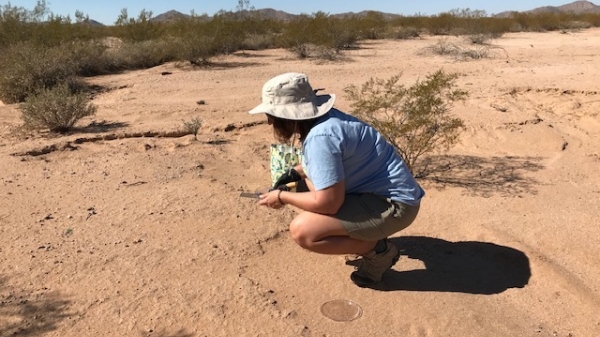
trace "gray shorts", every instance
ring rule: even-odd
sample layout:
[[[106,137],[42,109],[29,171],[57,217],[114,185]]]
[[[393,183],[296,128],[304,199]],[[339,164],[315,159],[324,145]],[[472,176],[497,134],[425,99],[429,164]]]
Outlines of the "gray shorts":
[[[373,194],[368,193],[366,194],[349,194],[345,196],[345,200],[338,212],[334,216],[339,219],[351,238],[367,241],[376,241],[387,237],[406,228],[413,222],[417,215],[419,210],[419,206],[412,206],[395,201]]]

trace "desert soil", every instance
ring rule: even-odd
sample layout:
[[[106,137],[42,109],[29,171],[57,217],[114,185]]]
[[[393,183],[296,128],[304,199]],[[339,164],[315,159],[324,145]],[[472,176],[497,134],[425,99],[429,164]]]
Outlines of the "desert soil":
[[[407,41],[367,41],[338,61],[298,60],[285,50],[249,51],[215,59],[215,66],[204,69],[171,63],[151,69],[86,79],[104,89],[94,97],[97,115],[81,120],[73,133],[57,136],[23,133],[17,105],[0,105],[0,336],[540,336],[583,337],[600,336],[600,86],[600,28],[574,32],[529,33],[509,34],[495,41],[488,58],[468,61],[421,53],[440,39],[431,36]],[[392,239],[403,250],[400,262],[386,274],[380,289],[362,289],[348,279],[352,269],[342,256],[321,256],[298,248],[289,237],[288,224],[298,210],[288,206],[279,212],[258,206],[255,200],[239,198],[240,191],[252,191],[270,184],[269,147],[274,137],[264,118],[245,113],[259,102],[262,83],[281,72],[306,72],[314,86],[338,95],[337,108],[352,111],[343,88],[364,83],[371,77],[386,78],[402,73],[400,82],[409,85],[438,69],[459,73],[458,86],[470,92],[467,102],[456,105],[452,111],[466,122],[466,130],[448,158],[437,157],[441,170],[420,182],[427,191],[417,221]],[[361,318],[348,322],[336,322],[321,314],[321,304],[334,299],[352,300],[364,309]],[[204,122],[198,138],[178,133],[184,122],[198,116]]]

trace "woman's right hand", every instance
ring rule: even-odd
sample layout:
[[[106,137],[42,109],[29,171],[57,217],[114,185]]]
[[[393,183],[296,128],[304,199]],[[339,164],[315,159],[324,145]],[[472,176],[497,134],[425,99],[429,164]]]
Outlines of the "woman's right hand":
[[[259,205],[266,206],[275,209],[279,209],[283,207],[285,205],[280,202],[279,194],[283,191],[276,189],[269,192],[260,195],[259,198],[259,202],[258,200]]]

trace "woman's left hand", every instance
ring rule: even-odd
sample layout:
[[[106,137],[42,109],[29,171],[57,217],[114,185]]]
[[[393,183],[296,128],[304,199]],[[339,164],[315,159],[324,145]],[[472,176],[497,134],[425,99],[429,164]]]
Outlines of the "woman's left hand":
[[[281,191],[276,189],[267,193],[261,194],[259,197],[259,205],[261,205],[269,207],[275,209],[280,209],[284,205],[279,201],[278,194]]]

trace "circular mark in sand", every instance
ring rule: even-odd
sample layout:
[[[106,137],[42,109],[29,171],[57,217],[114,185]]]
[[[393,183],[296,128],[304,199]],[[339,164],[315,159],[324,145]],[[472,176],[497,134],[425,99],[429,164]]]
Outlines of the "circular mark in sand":
[[[346,322],[354,320],[362,316],[362,308],[356,303],[349,300],[338,299],[326,302],[321,306],[321,313],[325,316],[335,321]]]

